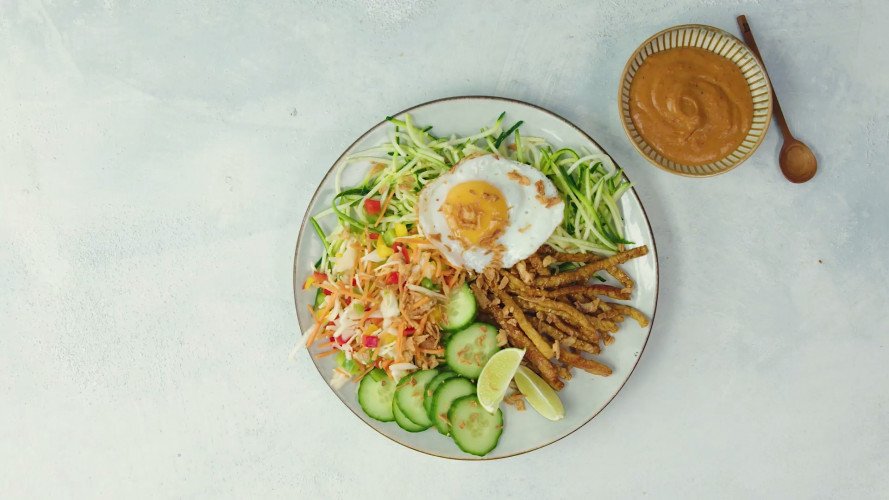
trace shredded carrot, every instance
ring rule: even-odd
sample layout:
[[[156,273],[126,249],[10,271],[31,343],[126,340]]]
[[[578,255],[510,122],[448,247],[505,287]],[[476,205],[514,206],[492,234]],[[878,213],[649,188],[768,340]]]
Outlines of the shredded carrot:
[[[329,284],[325,284],[320,287],[338,295],[350,297],[354,299],[362,299],[362,296],[350,290],[346,290]],[[376,300],[370,298],[366,298],[366,301],[372,304],[376,304]]]
[[[403,360],[403,352],[404,330],[404,326],[402,323],[399,327],[399,331],[396,342],[396,360]]]
[[[408,322],[411,326],[416,327],[416,323],[409,317],[403,307],[403,301],[404,303],[403,296],[398,302],[399,311],[400,311],[404,320]]]
[[[309,336],[307,340],[306,346],[311,347],[318,332],[321,326],[322,321],[326,318],[329,313],[332,309],[334,304],[339,300],[339,296],[335,291],[334,293],[324,309],[319,315],[312,330],[310,331]]]
[[[369,319],[370,315],[374,313],[378,308],[374,307],[372,308],[368,308],[365,312],[365,313],[361,318],[358,325],[362,325]]]
[[[334,372],[335,371],[336,371],[346,376],[351,376],[349,373],[344,370],[340,368],[335,368]]]
[[[426,303],[432,300],[431,299],[430,297],[424,295],[411,306],[411,310],[419,309],[422,306]]]
[[[377,227],[381,221],[384,216],[390,202],[395,192],[394,188],[389,194],[381,206],[380,212],[378,217],[376,221],[372,227]]]
[[[372,371],[374,367],[372,366],[370,366],[355,379],[354,382],[358,382],[366,375],[371,371]]]
[[[404,302],[407,291],[407,286],[400,286],[399,297],[399,307],[403,315],[404,311],[402,308],[402,303]],[[403,275],[405,266],[400,266],[400,275]]]
[[[370,300],[370,296],[376,282],[376,278],[372,274],[363,276],[365,282],[362,287],[363,291],[361,297],[362,302],[367,302]]]
[[[368,280],[367,286],[364,287],[364,292],[362,295],[362,301],[366,301],[368,300],[370,296],[370,292],[375,288],[375,279],[374,281]]]
[[[427,314],[423,316],[420,322],[419,326],[416,331],[417,334],[422,334],[424,331],[429,316],[428,312]]]
[[[433,325],[439,312],[436,299],[428,295],[413,293],[405,284],[419,285],[421,278],[429,277],[445,297],[457,283],[462,282],[463,272],[449,265],[444,257],[435,251],[428,240],[415,232],[395,240],[404,245],[403,251],[409,258],[382,262],[373,262],[365,257],[376,251],[377,240],[371,239],[373,228],[380,226],[387,209],[394,199],[394,190],[383,199],[379,216],[363,230],[364,240],[360,231],[344,232],[346,248],[358,248],[355,264],[338,278],[312,284],[331,296],[325,299],[324,307],[310,308],[315,324],[307,339],[306,346],[319,345],[321,353],[315,357],[327,357],[338,353],[339,347],[335,341],[327,342],[327,317],[337,321],[331,314],[346,302],[355,301],[365,306],[356,326],[360,332],[373,325],[381,330],[383,322],[380,312],[383,291],[394,292],[400,317],[392,323],[396,337],[392,351],[383,356],[375,349],[365,347],[359,342],[354,345],[355,352],[372,360],[367,364],[358,363],[356,368],[350,373],[340,367],[336,371],[359,382],[377,366],[388,372],[392,364],[404,362],[421,363],[428,356],[445,354],[444,348],[438,343],[425,342],[430,348],[422,348],[418,346],[426,335],[426,330],[437,330]],[[394,273],[398,276],[397,284],[389,283]],[[411,338],[412,334],[424,336]]]
[[[312,305],[307,305],[308,308],[310,313],[316,323],[318,321],[318,317]]]

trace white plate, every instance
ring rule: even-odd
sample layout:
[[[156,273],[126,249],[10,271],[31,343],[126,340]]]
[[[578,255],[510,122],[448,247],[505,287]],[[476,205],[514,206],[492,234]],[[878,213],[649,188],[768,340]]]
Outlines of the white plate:
[[[578,429],[598,414],[618,393],[634,369],[646,344],[652,325],[643,329],[629,318],[622,324],[613,344],[604,348],[599,359],[614,369],[610,377],[597,377],[576,369],[560,394],[566,410],[566,417],[557,423],[546,420],[529,407],[521,413],[503,403],[504,431],[497,447],[485,457],[476,457],[462,452],[451,439],[432,429],[414,434],[400,429],[394,422],[382,423],[367,417],[358,405],[356,395],[357,384],[350,384],[334,392],[367,425],[400,444],[428,454],[455,459],[496,459],[523,453],[551,444]],[[580,129],[552,112],[523,102],[499,98],[471,96],[443,99],[419,105],[394,115],[399,118],[410,112],[414,123],[421,126],[434,125],[433,133],[439,136],[454,134],[469,135],[492,123],[502,112],[506,112],[504,124],[522,120],[521,135],[543,137],[553,145],[601,151],[600,147]],[[334,194],[334,172],[346,155],[378,145],[386,141],[392,124],[383,121],[358,138],[340,157],[322,181],[310,203],[298,237],[294,269],[294,287],[297,315],[301,329],[306,333],[314,323],[306,307],[314,300],[314,291],[301,290],[323,248],[307,220],[310,216],[327,209]],[[637,283],[631,303],[653,321],[658,295],[658,267],[653,235],[645,212],[635,190],[630,189],[618,203],[625,219],[627,240],[649,246],[649,254],[625,264],[624,268]],[[326,383],[335,364],[333,355],[316,360],[317,345],[308,351]],[[343,187],[355,185],[363,179],[367,169],[359,164],[347,166],[343,179]],[[353,432],[363,432],[357,426]]]

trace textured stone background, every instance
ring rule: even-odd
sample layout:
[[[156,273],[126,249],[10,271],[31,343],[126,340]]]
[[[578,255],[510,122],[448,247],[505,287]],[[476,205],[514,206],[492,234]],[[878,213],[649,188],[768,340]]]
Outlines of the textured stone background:
[[[562,2],[304,1],[80,2],[5,0],[0,3],[0,496],[7,498],[210,498],[589,497],[687,497],[876,498],[889,496],[889,399],[887,286],[889,113],[888,4],[877,0],[724,2],[714,0]],[[308,200],[328,167],[353,140],[385,115],[429,99],[462,94],[490,94],[520,99],[552,109],[590,133],[625,167],[649,212],[661,258],[658,318],[641,364],[622,392],[600,416],[567,439],[531,454],[489,463],[462,463],[427,457],[395,444],[361,424],[324,384],[304,352],[295,364],[286,359],[299,334],[292,304],[291,273],[294,243]],[[739,169],[712,179],[690,180],[656,170],[635,153],[618,123],[617,80],[628,56],[647,36],[668,26],[699,21],[738,33],[735,15],[748,15],[795,135],[814,146],[822,170],[810,184],[787,184],[776,167],[781,136],[774,125],[756,155]]]

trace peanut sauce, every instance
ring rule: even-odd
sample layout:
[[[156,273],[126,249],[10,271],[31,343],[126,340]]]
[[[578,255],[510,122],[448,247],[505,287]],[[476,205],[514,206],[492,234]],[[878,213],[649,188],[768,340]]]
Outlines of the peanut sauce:
[[[724,158],[738,147],[747,135],[752,124],[753,112],[752,96],[747,82],[739,67],[729,59],[707,50],[695,47],[677,47],[658,52],[647,57],[636,72],[630,88],[630,116],[639,134],[656,151],[669,160],[686,165],[704,165]]]

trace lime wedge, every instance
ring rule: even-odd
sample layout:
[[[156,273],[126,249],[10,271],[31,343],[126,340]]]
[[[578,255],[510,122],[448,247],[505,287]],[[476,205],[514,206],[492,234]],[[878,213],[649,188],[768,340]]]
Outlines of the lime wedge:
[[[504,396],[513,377],[525,353],[525,349],[507,348],[495,353],[487,362],[480,373],[477,384],[477,395],[480,403],[484,409],[493,414],[497,409]]]
[[[534,372],[524,366],[519,366],[514,376],[519,391],[524,395],[526,400],[536,411],[549,420],[556,421],[563,419],[565,415],[564,407],[556,392],[542,379]]]

